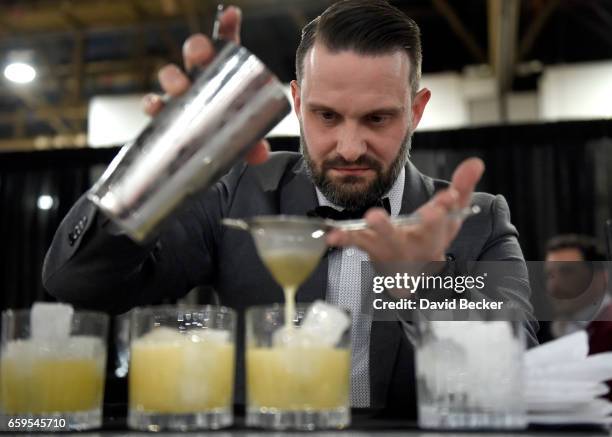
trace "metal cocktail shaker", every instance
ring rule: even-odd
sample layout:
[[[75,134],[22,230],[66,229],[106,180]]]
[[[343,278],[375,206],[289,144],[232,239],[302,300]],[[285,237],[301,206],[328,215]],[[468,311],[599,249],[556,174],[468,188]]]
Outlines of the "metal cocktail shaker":
[[[191,88],[183,95],[168,102],[164,108],[133,142],[125,145],[86,196],[135,241],[143,241],[158,229],[165,219],[190,195],[213,184],[245,155],[247,151],[290,112],[291,107],[281,84],[262,62],[245,48],[225,40],[215,42],[216,58],[194,78]]]

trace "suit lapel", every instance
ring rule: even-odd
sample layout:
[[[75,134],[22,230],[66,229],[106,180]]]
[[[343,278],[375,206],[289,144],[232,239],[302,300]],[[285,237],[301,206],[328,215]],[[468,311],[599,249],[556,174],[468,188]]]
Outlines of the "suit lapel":
[[[307,212],[317,207],[318,203],[314,186],[307,173],[303,159],[299,159],[291,171],[287,173],[287,180],[282,187],[279,201],[281,214],[292,215],[305,216]],[[313,273],[300,288],[297,297],[298,302],[311,302],[318,299],[325,299],[327,287],[328,261],[327,252]]]
[[[425,176],[417,170],[415,166],[409,161],[405,168],[405,181],[402,199],[402,204],[400,210],[400,214],[410,214],[416,210],[430,199],[434,193],[434,187],[432,179]]]

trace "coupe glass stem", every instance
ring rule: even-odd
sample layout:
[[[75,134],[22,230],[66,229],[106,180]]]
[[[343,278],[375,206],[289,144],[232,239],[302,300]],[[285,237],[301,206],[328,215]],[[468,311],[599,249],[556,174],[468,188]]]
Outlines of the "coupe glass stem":
[[[293,321],[295,314],[295,298],[297,287],[295,286],[284,286],[283,289],[284,290],[285,302],[284,310],[285,324],[286,329],[293,329]]]

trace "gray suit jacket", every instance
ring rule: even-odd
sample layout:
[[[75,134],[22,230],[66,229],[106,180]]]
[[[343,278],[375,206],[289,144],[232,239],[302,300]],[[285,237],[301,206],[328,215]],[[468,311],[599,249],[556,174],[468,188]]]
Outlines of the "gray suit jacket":
[[[145,305],[163,298],[179,298],[196,286],[203,284],[213,285],[222,303],[241,312],[251,306],[283,301],[283,294],[258,257],[252,240],[246,233],[221,227],[220,219],[224,217],[246,217],[265,214],[282,214],[303,215],[318,205],[315,189],[306,172],[301,155],[287,152],[274,153],[266,164],[254,167],[239,164],[213,187],[191,201],[163,230],[155,240],[143,246],[137,245],[115,229],[112,223],[96,212],[96,208],[83,197],[74,206],[60,225],[45,259],[43,271],[43,282],[48,291],[59,299],[79,306],[119,313],[138,305]],[[524,308],[527,319],[531,319],[527,275],[515,228],[511,224],[507,205],[503,197],[476,192],[472,200],[482,208],[482,213],[467,220],[449,250],[455,260],[515,260],[525,268],[517,273],[525,280],[507,292]],[[375,322],[372,328],[370,353],[371,393],[372,407],[402,406],[405,412],[415,412],[407,404],[415,401],[412,347],[403,334],[399,322]],[[435,192],[449,184],[423,175],[408,162],[401,214],[410,213],[429,200]],[[297,293],[298,302],[307,302],[325,298],[327,283],[327,256]],[[237,366],[236,401],[241,403],[244,393],[242,341],[243,320],[240,316],[238,325],[239,341]],[[536,335],[530,327],[528,331],[532,342]]]

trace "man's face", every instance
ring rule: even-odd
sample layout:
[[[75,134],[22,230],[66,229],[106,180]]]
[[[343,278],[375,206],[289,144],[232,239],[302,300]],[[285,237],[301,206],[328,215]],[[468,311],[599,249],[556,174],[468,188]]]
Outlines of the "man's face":
[[[592,279],[592,271],[584,261],[582,253],[577,248],[565,248],[548,252],[546,256],[545,271],[546,269],[546,286],[548,294],[555,299],[571,299],[578,298],[590,287]]]
[[[388,54],[375,56],[358,54],[352,51],[331,52],[322,44],[316,43],[304,59],[302,83],[291,82],[296,112],[300,122],[302,150],[314,182],[327,198],[332,202],[350,209],[357,209],[378,199],[390,189],[406,161],[410,147],[410,138],[419,121],[429,97],[429,90],[419,92],[412,103],[410,92],[409,74],[410,62],[406,53],[399,50]]]

